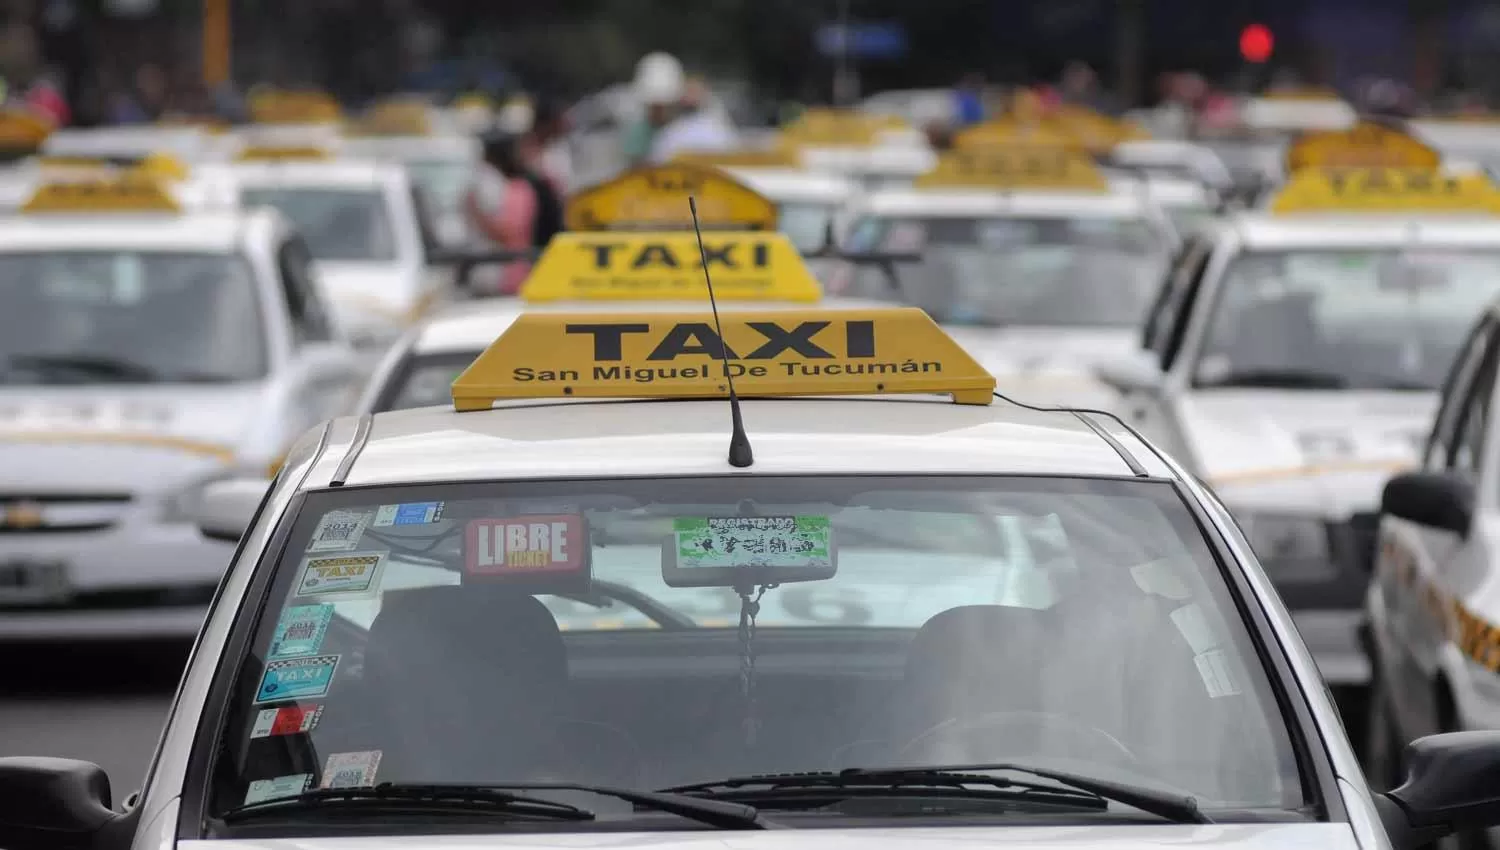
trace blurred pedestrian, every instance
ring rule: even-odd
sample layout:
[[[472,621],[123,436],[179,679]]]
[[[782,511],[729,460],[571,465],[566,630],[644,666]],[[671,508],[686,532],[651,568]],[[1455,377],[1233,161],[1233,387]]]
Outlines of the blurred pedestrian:
[[[540,152],[537,168],[550,179],[559,194],[565,196],[571,189],[573,174],[572,152],[569,143],[569,122],[567,113],[560,102],[551,97],[539,97],[534,107],[532,133]]]
[[[497,127],[483,136],[483,161],[477,169],[465,206],[472,229],[481,248],[515,251],[523,251],[534,247],[534,231],[537,214],[537,198],[531,183],[524,179],[518,145],[518,136]],[[517,261],[498,266],[484,266],[471,271],[470,287],[476,291],[503,294],[515,294],[529,272],[531,263]]]
[[[661,130],[653,142],[650,155],[651,161],[659,163],[668,161],[681,151],[731,151],[737,144],[737,134],[722,110],[710,103],[710,94],[707,84],[695,79],[686,83],[676,113],[676,117]]]
[[[1068,63],[1063,72],[1057,92],[1062,102],[1067,105],[1083,107],[1109,115],[1119,115],[1121,111],[1113,98],[1101,88],[1096,74],[1091,66],[1084,62],[1076,60]]]
[[[139,67],[134,76],[134,94],[135,101],[148,122],[153,122],[161,118],[168,109],[170,92],[168,75],[161,66],[154,63],[146,63]]]
[[[71,119],[71,111],[61,87],[48,71],[37,35],[31,27],[14,23],[0,32],[0,72],[3,76],[4,103],[8,106],[24,108],[56,126],[66,125]]]
[[[955,91],[955,119],[957,127],[962,127],[980,123],[986,119],[986,84],[983,75],[976,73],[970,73],[961,79]]]
[[[640,117],[626,127],[622,143],[622,153],[627,168],[649,162],[658,133],[672,121],[684,93],[685,77],[680,63],[671,55],[658,52],[643,57],[637,65],[632,87],[634,96],[641,111]]]

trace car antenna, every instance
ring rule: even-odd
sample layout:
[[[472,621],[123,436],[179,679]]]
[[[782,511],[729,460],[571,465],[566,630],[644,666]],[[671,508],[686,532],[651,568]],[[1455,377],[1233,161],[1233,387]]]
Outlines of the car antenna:
[[[735,468],[747,468],[753,465],[753,451],[744,427],[740,404],[735,389],[727,343],[724,339],[711,280],[695,199],[690,195],[688,201],[712,312],[728,389],[732,420],[732,430],[728,456],[728,463]]]

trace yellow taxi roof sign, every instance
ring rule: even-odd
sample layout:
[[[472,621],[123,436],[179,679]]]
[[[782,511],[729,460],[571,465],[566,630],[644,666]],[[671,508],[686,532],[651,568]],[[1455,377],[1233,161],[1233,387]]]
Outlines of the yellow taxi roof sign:
[[[1012,145],[989,148],[956,149],[942,154],[933,170],[916,178],[912,184],[918,188],[976,188],[1100,193],[1109,191],[1108,181],[1086,154],[1065,146]]]
[[[1434,169],[1369,168],[1361,169],[1305,169],[1294,174],[1270,203],[1272,213],[1335,212],[1360,213],[1425,212],[1500,215],[1500,190],[1481,173],[1450,174]]]
[[[1149,134],[1140,127],[1125,121],[1118,120],[1088,108],[1070,105],[1065,105],[1058,108],[1049,118],[1049,122],[1091,152],[1100,153],[1106,152],[1121,142],[1149,139]]]
[[[21,208],[22,213],[110,213],[179,212],[180,206],[158,181],[144,176],[134,175],[112,180],[99,178],[44,183]]]
[[[1082,147],[1078,138],[1066,128],[1052,121],[1039,118],[1024,118],[1016,116],[1007,116],[974,125],[955,133],[952,146],[957,149],[990,148],[1011,145],[1066,147]]]
[[[1438,151],[1406,132],[1363,120],[1347,130],[1325,131],[1306,134],[1291,145],[1286,152],[1286,168],[1291,173],[1307,168],[1343,167],[1348,168],[1403,168],[1434,169],[1441,164],[1441,156]]]
[[[10,108],[0,110],[0,149],[21,150],[35,150],[49,136],[54,128],[49,121],[24,109]]]
[[[726,365],[719,358],[725,348],[737,395],[744,397],[904,394],[948,394],[961,404],[992,404],[996,379],[918,307],[721,313],[723,339],[719,338],[711,311],[650,314],[524,313],[452,383],[452,396],[456,411],[488,410],[496,400],[512,398],[726,398]]]
[[[872,146],[882,131],[909,129],[905,121],[896,116],[878,115],[845,109],[810,108],[780,130],[780,139],[784,142],[801,145],[826,146]]]
[[[695,197],[701,227],[706,229],[775,230],[779,214],[774,203],[721,169],[686,162],[633,169],[613,179],[578,192],[568,199],[564,212],[565,228],[574,231],[626,230],[676,230],[693,228],[688,198]]]
[[[637,301],[652,300],[708,300],[703,263],[693,231],[603,233],[563,232],[553,237],[521,287],[519,297],[528,302],[587,300]],[[748,301],[815,302],[822,298],[822,288],[787,235],[773,231],[704,232],[703,246],[717,301]]]
[[[326,93],[315,91],[284,91],[270,90],[255,92],[250,96],[248,105],[252,120],[257,123],[288,124],[336,122],[343,116],[339,103]]]
[[[375,136],[401,135],[406,136],[425,136],[431,134],[432,126],[428,107],[424,102],[402,99],[397,99],[375,105],[359,120],[350,127],[351,132],[358,135]]]
[[[325,160],[330,158],[329,152],[321,147],[306,145],[286,145],[282,146],[262,145],[254,145],[242,149],[236,156],[237,160],[247,162],[297,160]]]
[[[785,168],[798,168],[801,163],[800,157],[796,151],[786,147],[776,147],[763,149],[743,149],[720,151],[682,151],[674,155],[671,162],[711,166],[719,168],[750,167]]]

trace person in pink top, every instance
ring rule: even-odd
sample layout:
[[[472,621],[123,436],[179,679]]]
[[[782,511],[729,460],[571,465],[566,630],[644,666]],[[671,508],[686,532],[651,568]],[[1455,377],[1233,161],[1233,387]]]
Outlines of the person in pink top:
[[[533,247],[538,204],[536,193],[530,182],[525,179],[516,136],[495,136],[485,140],[485,162],[479,172],[466,204],[470,218],[483,242],[494,249],[522,251]],[[530,262],[515,261],[496,267],[483,267],[474,271],[473,288],[505,295],[515,295],[530,270]]]

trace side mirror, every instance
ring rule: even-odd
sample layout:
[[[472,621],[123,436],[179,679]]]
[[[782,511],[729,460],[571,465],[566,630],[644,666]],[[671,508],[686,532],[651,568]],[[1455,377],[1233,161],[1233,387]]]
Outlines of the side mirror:
[[[1500,826],[1500,731],[1474,731],[1438,734],[1418,739],[1407,746],[1404,756],[1408,771],[1405,780],[1399,787],[1375,797],[1381,818],[1394,847],[1403,850],[1424,846],[1448,835]]]
[[[1449,531],[1462,536],[1468,533],[1472,520],[1474,497],[1472,485],[1451,474],[1430,472],[1411,472],[1398,475],[1389,480],[1383,489],[1381,504],[1382,513],[1425,526]]]
[[[1145,350],[1136,350],[1123,358],[1099,364],[1095,368],[1095,372],[1101,381],[1121,393],[1143,392],[1155,394],[1160,390],[1165,377],[1155,357]]]
[[[122,815],[112,811],[109,780],[101,768],[92,763],[68,759],[33,757],[2,757],[0,761],[0,846],[12,850],[29,850],[33,848],[83,848],[91,845],[101,829]]]
[[[213,482],[205,487],[199,497],[196,514],[196,524],[201,534],[210,539],[236,543],[247,530],[270,484],[269,480],[253,478],[236,478]]]

